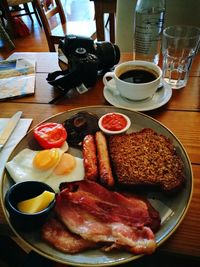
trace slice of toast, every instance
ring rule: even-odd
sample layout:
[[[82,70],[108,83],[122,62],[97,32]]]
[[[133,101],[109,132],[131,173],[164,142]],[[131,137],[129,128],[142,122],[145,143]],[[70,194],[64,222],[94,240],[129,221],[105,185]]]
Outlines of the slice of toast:
[[[119,184],[128,186],[135,185],[149,185],[160,186],[165,191],[169,192],[180,188],[184,182],[183,169],[183,162],[176,152],[175,148],[172,143],[171,140],[149,128],[146,128],[138,132],[127,134],[110,136],[108,142],[111,161],[114,173],[115,174]]]

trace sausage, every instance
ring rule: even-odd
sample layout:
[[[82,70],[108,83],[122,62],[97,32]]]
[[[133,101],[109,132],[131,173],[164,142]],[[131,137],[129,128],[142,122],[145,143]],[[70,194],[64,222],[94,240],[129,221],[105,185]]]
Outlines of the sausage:
[[[98,175],[97,158],[96,151],[95,140],[93,135],[86,135],[83,140],[83,151],[82,149],[83,155],[83,160],[85,171],[85,179],[95,181],[97,181]]]
[[[114,185],[114,179],[113,177],[111,168],[109,155],[107,146],[107,142],[104,134],[100,131],[99,131],[95,133],[95,138],[97,149],[98,165],[99,169],[100,183],[105,186],[109,188],[112,188]]]

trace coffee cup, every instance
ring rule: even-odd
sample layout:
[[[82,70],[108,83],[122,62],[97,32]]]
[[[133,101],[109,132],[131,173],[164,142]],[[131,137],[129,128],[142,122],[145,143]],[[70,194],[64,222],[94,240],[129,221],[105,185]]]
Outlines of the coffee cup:
[[[103,80],[104,85],[110,90],[112,91],[113,95],[121,95],[121,96],[131,100],[137,101],[152,97],[158,88],[161,82],[162,75],[162,71],[160,67],[155,64],[151,62],[136,60],[125,62],[117,65],[113,72],[108,72],[104,75]],[[107,78],[112,78],[114,82],[110,82]]]

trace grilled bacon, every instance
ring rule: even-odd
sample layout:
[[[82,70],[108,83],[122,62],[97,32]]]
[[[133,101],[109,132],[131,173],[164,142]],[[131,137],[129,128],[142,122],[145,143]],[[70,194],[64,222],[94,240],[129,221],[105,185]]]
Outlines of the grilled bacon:
[[[42,229],[42,238],[49,244],[60,251],[67,253],[73,254],[76,253],[83,251],[87,249],[94,248],[98,245],[97,244],[93,242],[85,240],[78,235],[74,234],[67,229],[65,225],[61,223],[58,219],[54,218],[50,218],[44,225]]]
[[[153,231],[158,229],[160,225],[160,218],[158,212],[148,203],[137,197],[132,196],[126,197],[116,192],[112,192],[97,183],[86,180],[72,183],[66,183],[64,189],[58,194],[55,209],[56,214],[65,226],[72,232],[91,242],[98,243],[107,243],[110,248],[115,247],[122,247],[136,254],[145,253],[152,253],[156,248],[156,244]],[[151,227],[154,228],[152,231]]]

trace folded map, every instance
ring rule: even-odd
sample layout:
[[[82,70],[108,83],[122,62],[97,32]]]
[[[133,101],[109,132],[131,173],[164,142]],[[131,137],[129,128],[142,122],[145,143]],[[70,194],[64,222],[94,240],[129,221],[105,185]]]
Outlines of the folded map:
[[[30,59],[25,59],[19,58],[17,59],[0,61],[0,100],[4,100],[8,98],[12,98],[25,96],[30,94],[34,94],[35,86],[35,61]]]

